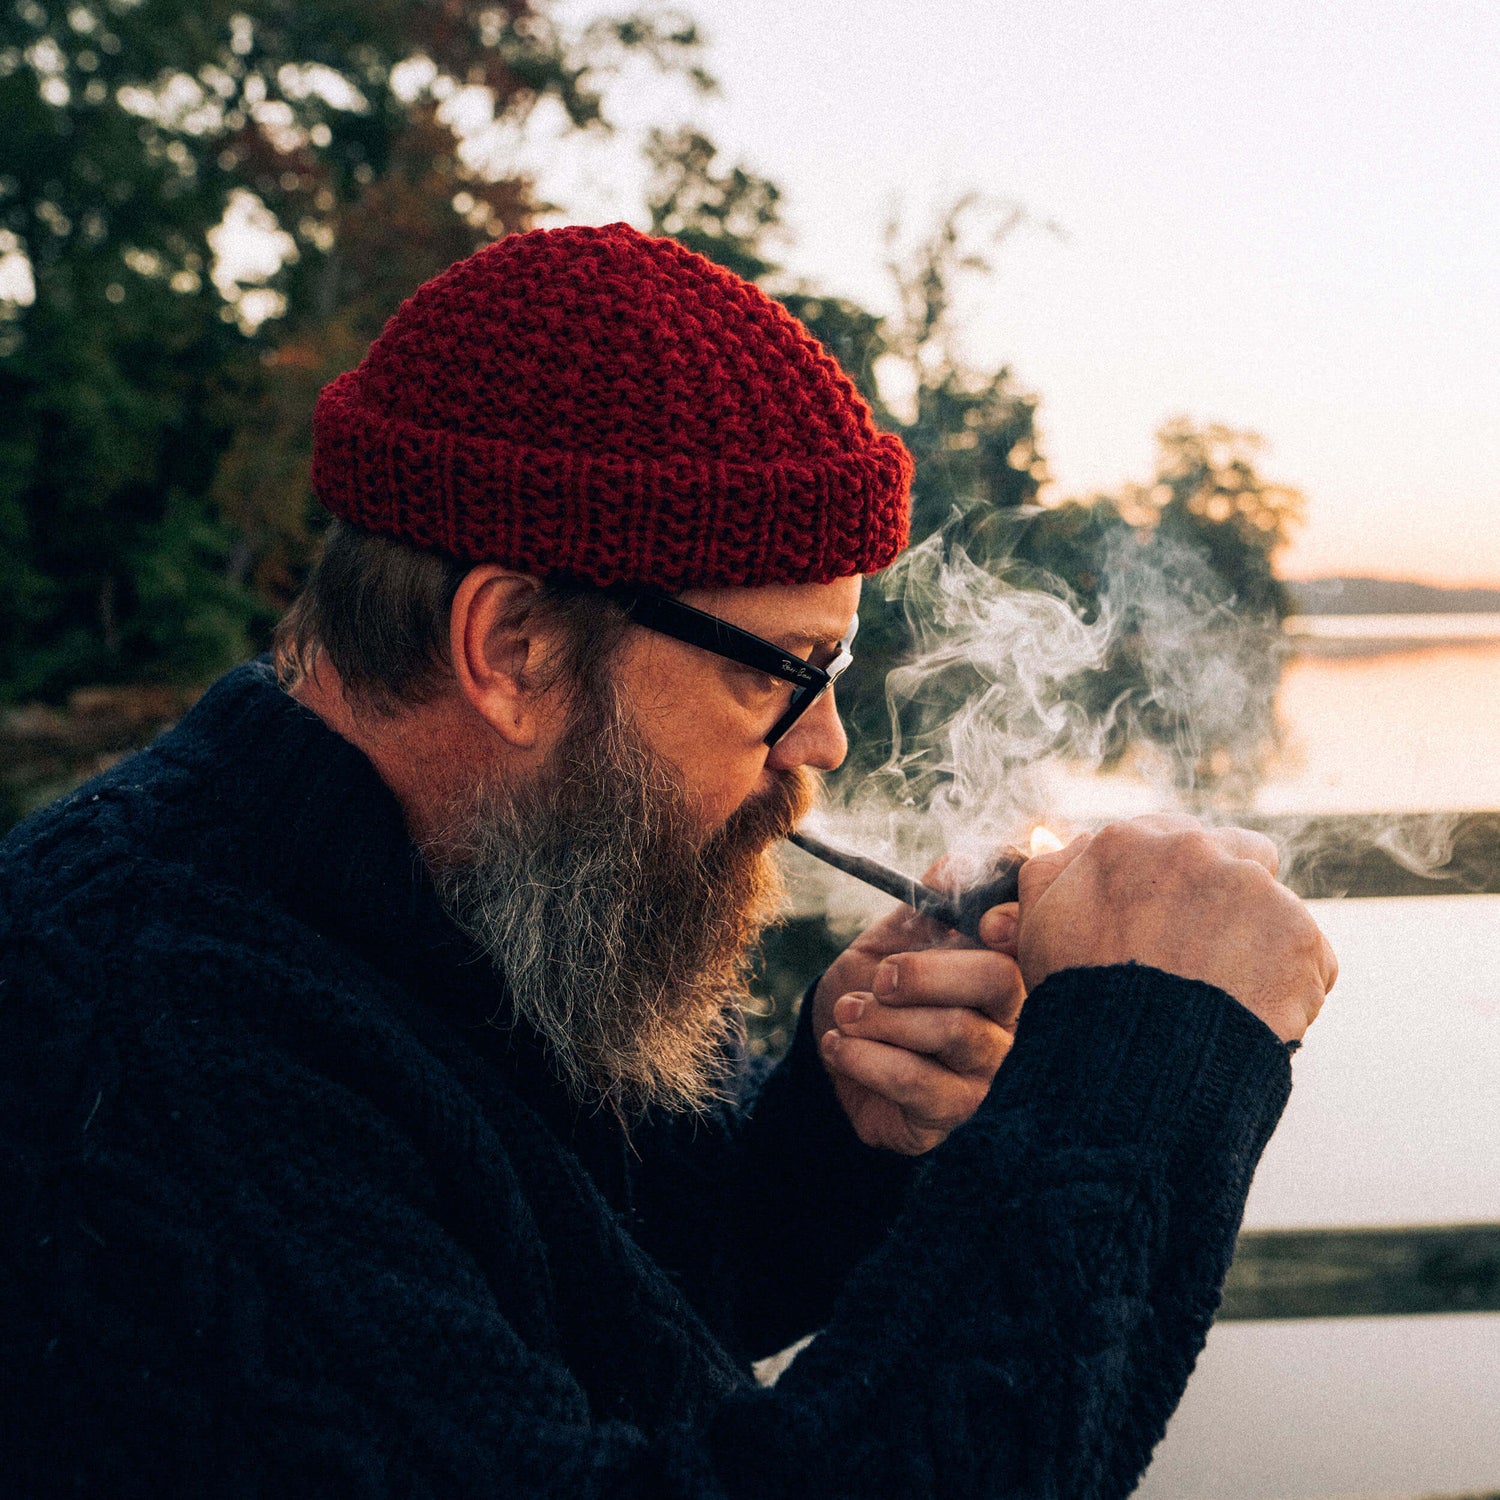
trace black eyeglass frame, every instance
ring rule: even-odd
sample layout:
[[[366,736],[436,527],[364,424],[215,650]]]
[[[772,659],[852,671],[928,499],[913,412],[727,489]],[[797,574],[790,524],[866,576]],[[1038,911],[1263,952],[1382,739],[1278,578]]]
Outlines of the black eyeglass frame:
[[[632,621],[642,627],[705,650],[794,685],[790,703],[765,736],[764,743],[772,747],[823,694],[853,661],[851,646],[858,627],[857,613],[846,635],[839,641],[837,654],[827,667],[817,667],[767,640],[655,589],[644,591],[612,589],[608,591]]]

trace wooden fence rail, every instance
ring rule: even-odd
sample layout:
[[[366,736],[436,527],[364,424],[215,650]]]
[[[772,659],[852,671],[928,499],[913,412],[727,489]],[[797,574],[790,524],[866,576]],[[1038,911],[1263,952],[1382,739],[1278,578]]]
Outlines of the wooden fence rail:
[[[1353,814],[1304,817],[1285,816],[1235,819],[1269,834],[1283,850],[1282,878],[1297,894],[1311,898],[1348,896],[1369,897],[1500,893],[1500,811],[1453,813]]]
[[[1468,1312],[1500,1312],[1500,1223],[1400,1228],[1248,1231],[1241,1234],[1225,1291],[1220,1319],[1293,1319]]]

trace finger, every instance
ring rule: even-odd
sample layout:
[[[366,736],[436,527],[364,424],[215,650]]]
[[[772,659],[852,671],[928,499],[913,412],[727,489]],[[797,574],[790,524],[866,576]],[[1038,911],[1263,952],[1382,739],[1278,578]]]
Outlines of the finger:
[[[1279,872],[1280,852],[1273,840],[1261,833],[1234,826],[1221,826],[1209,830],[1210,836],[1223,852],[1235,858],[1246,859],[1265,867],[1273,877]]]
[[[899,1047],[868,1039],[845,1036],[832,1029],[822,1037],[822,1052],[827,1067],[898,1106],[914,1124],[940,1130],[949,1129],[969,1118],[988,1092],[988,1083],[962,1077],[933,1060]]]
[[[1025,994],[1018,965],[1009,954],[982,949],[929,949],[886,957],[876,968],[871,987],[880,1002],[892,1006],[961,1006],[984,1011],[1001,1023],[1014,1022]]]
[[[1335,953],[1324,934],[1319,929],[1320,950],[1318,964],[1325,995],[1333,989],[1339,976],[1339,963]]]
[[[903,905],[897,907],[864,930],[851,946],[863,953],[878,957],[913,949],[943,946],[971,945],[969,940],[946,925]]]
[[[1021,865],[1018,878],[1021,912],[1038,901],[1054,881],[1087,850],[1093,836],[1086,833],[1077,836],[1061,849],[1030,857]]]
[[[1015,956],[1017,951],[1019,928],[1019,902],[1011,902],[987,909],[979,921],[979,934],[981,942],[991,949]]]
[[[894,1009],[882,1005],[871,995],[852,994],[839,999],[834,1008],[834,1019],[842,1036],[883,1042],[931,1058],[961,1076],[989,1081],[1011,1050],[1012,1034],[980,1011],[959,1007],[929,1007]]]

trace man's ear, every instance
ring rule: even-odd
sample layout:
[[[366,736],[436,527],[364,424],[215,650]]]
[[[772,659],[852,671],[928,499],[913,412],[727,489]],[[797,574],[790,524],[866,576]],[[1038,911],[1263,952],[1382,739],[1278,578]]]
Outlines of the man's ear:
[[[450,654],[458,689],[471,706],[503,740],[518,749],[533,749],[541,732],[544,713],[533,679],[546,648],[536,632],[533,606],[542,587],[537,579],[489,563],[472,568],[457,588],[450,614]]]

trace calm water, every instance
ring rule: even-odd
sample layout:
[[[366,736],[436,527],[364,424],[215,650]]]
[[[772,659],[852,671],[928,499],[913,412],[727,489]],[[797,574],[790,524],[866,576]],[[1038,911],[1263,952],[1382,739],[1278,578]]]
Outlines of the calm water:
[[[1298,655],[1285,669],[1278,705],[1289,739],[1284,762],[1259,797],[1265,811],[1500,809],[1500,615],[1322,618],[1316,638],[1320,652],[1336,642],[1349,654]],[[1413,632],[1417,642],[1402,649],[1372,650],[1400,624]]]
[[[1317,916],[1341,957],[1341,980],[1296,1064],[1293,1100],[1257,1176],[1246,1214],[1252,1228],[1500,1221],[1500,897],[1444,897],[1316,903]],[[1500,1491],[1500,1315],[1219,1324],[1140,1493],[1147,1500],[1291,1500]],[[1467,617],[1459,632],[1450,617],[1418,618],[1419,647],[1387,649],[1398,620],[1318,621],[1315,651],[1288,664],[1280,702],[1292,752],[1260,797],[1266,811],[1500,809],[1500,617]]]

